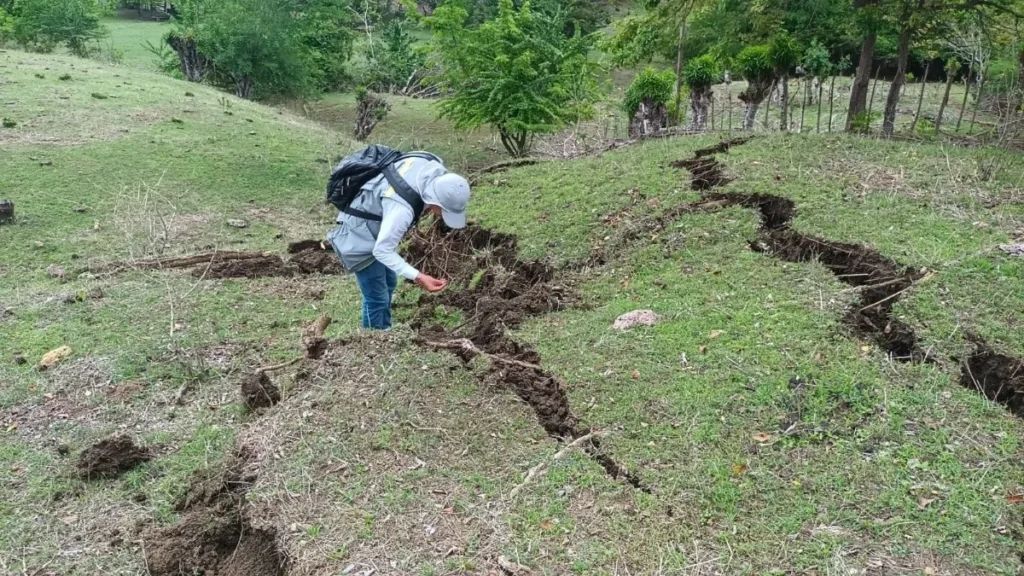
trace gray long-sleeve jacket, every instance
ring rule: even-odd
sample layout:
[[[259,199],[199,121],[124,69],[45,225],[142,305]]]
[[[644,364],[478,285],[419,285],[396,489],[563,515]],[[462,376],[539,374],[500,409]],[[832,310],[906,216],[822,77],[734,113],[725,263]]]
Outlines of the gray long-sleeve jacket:
[[[377,260],[404,278],[414,280],[419,272],[404,260],[397,252],[398,245],[413,223],[414,215],[412,207],[394,191],[384,176],[380,175],[368,182],[350,206],[358,210],[382,216],[382,222],[366,220],[343,212],[339,213],[337,220],[339,225],[329,233],[328,238],[346,269],[357,273]],[[397,173],[423,198],[425,204],[437,204],[433,191],[432,181],[448,172],[440,161],[413,157],[400,161],[396,166]]]

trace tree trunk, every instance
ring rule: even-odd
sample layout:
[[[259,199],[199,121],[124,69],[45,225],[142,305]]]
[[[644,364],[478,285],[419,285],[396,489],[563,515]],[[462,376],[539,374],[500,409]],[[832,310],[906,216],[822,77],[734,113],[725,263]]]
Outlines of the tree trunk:
[[[776,87],[776,83],[773,81],[765,99],[766,105],[764,120],[764,125],[767,130],[770,125],[769,118],[771,101],[774,95]]]
[[[732,131],[732,114],[731,93],[731,83],[726,83],[727,99],[727,122],[728,124],[727,131],[730,132]]]
[[[956,71],[947,70],[947,80],[944,93],[935,122],[935,134],[938,135],[939,133],[944,114],[945,109],[948,103],[952,85],[955,78]]]
[[[759,106],[759,103],[751,102],[747,102],[746,104],[744,117],[742,126],[743,130],[752,130],[754,127]]]
[[[529,135],[525,132],[510,132],[505,128],[499,126],[499,134],[502,144],[512,157],[517,158],[525,156],[529,149],[528,143],[529,141]]]
[[[978,90],[976,94],[976,101],[972,113],[970,122],[971,126],[971,131],[973,131],[978,113],[982,100],[984,92],[983,92],[988,75],[986,70],[982,70],[982,77],[978,87]]]
[[[659,132],[666,126],[668,119],[668,112],[664,104],[654,102],[645,98],[641,103],[639,108],[630,121],[629,130],[629,134],[630,138],[637,139],[647,137]]]
[[[922,84],[914,117],[909,132],[914,133],[920,117],[928,76],[930,70],[931,60],[928,60],[921,83]]]
[[[382,97],[371,92],[366,92],[364,96],[360,96],[357,100],[357,116],[354,131],[354,136],[356,140],[363,141],[368,137],[375,127],[387,114],[391,108],[390,104]]]
[[[198,52],[195,40],[190,38],[183,38],[175,34],[168,36],[167,41],[168,45],[178,54],[179,60],[179,67],[185,79],[191,82],[201,82],[205,76],[208,65],[208,61],[206,57]]]
[[[967,75],[965,79],[965,91],[957,121],[955,132],[959,132],[961,125],[970,91],[971,79],[973,71],[973,63],[968,69]]]
[[[863,39],[855,78],[851,91],[845,130],[852,131],[854,119],[867,110],[867,97],[877,38],[877,33],[872,32],[865,35]]]
[[[906,69],[913,32],[909,26],[901,30],[899,38],[899,51],[896,76],[890,86],[883,117],[883,124],[882,131],[884,137],[888,138],[892,136],[895,129],[895,121],[899,102],[906,76]]]
[[[686,35],[685,16],[683,22],[680,26],[677,49],[675,93],[675,113],[674,122],[678,124],[681,118],[681,92],[683,76],[683,72],[685,64],[685,45]]]
[[[803,83],[803,95],[801,109],[799,129],[801,133],[804,131],[805,121],[805,112],[808,105],[808,94],[813,101],[813,93],[811,89],[811,80],[807,77]]]
[[[693,87],[690,94],[692,119],[691,122],[691,129],[695,131],[704,132],[707,128],[707,119],[711,90],[709,86],[702,86],[698,87]]]
[[[784,74],[781,79],[781,97],[780,126],[780,130],[784,132],[789,131],[789,100],[788,75]]]
[[[251,99],[254,87],[252,78],[249,76],[244,76],[236,80],[236,96],[245,99]]]
[[[831,133],[834,114],[834,88],[836,76],[832,75],[830,82],[830,100],[829,113],[828,132]]]
[[[818,103],[817,114],[816,129],[816,133],[820,133],[821,118],[822,112],[822,107],[823,83],[819,78],[818,87]]]

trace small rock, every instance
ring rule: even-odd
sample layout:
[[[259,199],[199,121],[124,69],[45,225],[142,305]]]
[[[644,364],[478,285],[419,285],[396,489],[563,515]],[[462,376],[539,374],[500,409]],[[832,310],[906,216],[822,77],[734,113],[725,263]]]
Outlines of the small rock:
[[[43,242],[39,241],[34,241],[33,243],[33,247],[39,249],[44,247],[45,246]]]
[[[66,273],[63,267],[59,265],[55,264],[50,264],[45,270],[46,276],[53,278],[63,281],[66,277]]]
[[[612,327],[618,330],[626,330],[638,325],[647,326],[653,326],[663,319],[661,316],[651,310],[636,310],[621,315],[615,320]]]
[[[171,120],[172,123],[178,124],[182,124],[184,123],[183,120],[180,119],[175,117],[172,117]]]
[[[37,367],[39,371],[44,371],[52,367],[72,354],[72,349],[68,346],[62,346],[46,353],[40,361]]]
[[[194,94],[191,92],[185,92],[185,96],[188,97],[194,97]]]
[[[56,449],[59,455],[66,456],[70,454],[70,447],[66,444],[59,444]]]
[[[48,166],[52,166],[53,164],[52,160],[44,160],[46,161],[41,161],[40,160],[39,165],[44,167]]]
[[[7,200],[0,200],[0,223],[8,223],[13,221],[14,217],[14,205],[13,201]]]
[[[17,353],[12,356],[12,360],[15,365],[23,365],[27,363],[26,359],[21,353]]]
[[[237,228],[246,228],[250,225],[246,220],[240,219],[228,219],[226,223],[230,226]]]
[[[103,289],[96,287],[89,290],[86,294],[87,298],[92,299],[102,299],[104,296]]]
[[[249,135],[253,136],[257,134],[257,132],[255,131],[251,131],[250,130]]]
[[[84,206],[78,206],[73,209],[75,213],[84,213],[88,211],[88,208]]]

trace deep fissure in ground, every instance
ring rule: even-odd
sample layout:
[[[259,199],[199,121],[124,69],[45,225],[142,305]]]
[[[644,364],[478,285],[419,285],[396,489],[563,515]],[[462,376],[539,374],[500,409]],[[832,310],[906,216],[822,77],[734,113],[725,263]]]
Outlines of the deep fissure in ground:
[[[790,262],[818,262],[827,267],[841,282],[860,289],[860,295],[843,317],[844,323],[856,334],[873,340],[895,360],[906,362],[936,362],[922,347],[912,327],[894,316],[893,308],[913,285],[924,276],[923,272],[898,263],[875,250],[859,244],[836,242],[796,231],[790,226],[796,214],[796,204],[790,199],[774,195],[738,193],[715,193],[706,191],[732,181],[724,172],[722,165],[712,155],[747,141],[736,139],[695,152],[694,158],[675,162],[671,165],[691,170],[691,188],[705,192],[699,206],[720,203],[743,206],[759,211],[760,223],[757,239],[749,243],[751,249]],[[973,337],[974,352],[960,364],[962,385],[1006,406],[1015,416],[1024,417],[1024,360],[998,353],[978,337]]]
[[[540,367],[541,356],[530,347],[514,340],[508,333],[528,318],[567,308],[578,301],[573,290],[557,282],[555,269],[543,262],[519,260],[516,237],[473,226],[451,232],[438,225],[412,235],[406,255],[413,266],[432,276],[448,278],[452,285],[437,295],[422,295],[411,325],[421,341],[439,342],[466,339],[478,350],[497,359],[490,363],[485,377],[501,387],[509,389],[532,408],[540,424],[551,437],[560,440],[572,440],[589,433],[574,414],[560,379]],[[599,439],[595,438],[584,444],[584,450],[614,478],[624,480],[638,489],[647,490],[639,476],[622,466],[603,449]],[[458,326],[450,329],[438,321],[436,316],[439,306],[459,310],[465,320]],[[455,349],[456,354],[467,362],[478,353],[465,349]]]

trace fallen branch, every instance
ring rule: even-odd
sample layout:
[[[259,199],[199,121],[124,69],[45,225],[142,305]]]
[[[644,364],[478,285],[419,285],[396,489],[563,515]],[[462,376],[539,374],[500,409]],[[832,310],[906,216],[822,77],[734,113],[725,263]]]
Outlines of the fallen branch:
[[[187,268],[206,263],[265,258],[272,255],[266,252],[225,252],[215,251],[184,257],[162,258],[115,264],[100,270],[113,273],[130,270],[143,270],[166,269]]]
[[[530,469],[522,482],[508,493],[510,498],[515,498],[528,483],[534,478],[542,473],[550,463],[564,458],[573,448],[578,447],[590,441],[596,437],[602,437],[606,435],[606,432],[600,431],[595,431],[579,437],[561,449],[548,461],[540,463]]]
[[[857,313],[860,313],[880,305],[899,296],[915,286],[917,284],[926,280],[934,274],[930,272],[925,276],[906,287],[874,303],[865,306],[859,309]]]
[[[469,181],[470,185],[475,185],[483,175],[506,170],[513,168],[541,163],[549,160],[533,157],[527,157],[523,158],[516,158],[495,163],[479,170],[470,176]]]
[[[469,352],[475,355],[483,356],[489,359],[500,363],[519,366],[524,368],[542,371],[544,370],[538,365],[488,353],[478,348],[469,339],[457,339],[444,342],[437,342],[423,341],[424,345],[432,348],[439,349],[461,350]]]
[[[255,372],[257,375],[282,369],[288,367],[297,363],[301,361],[304,357],[300,356],[301,357],[294,358],[288,361],[273,365],[261,367],[256,369]]]

